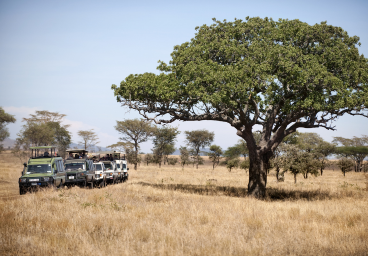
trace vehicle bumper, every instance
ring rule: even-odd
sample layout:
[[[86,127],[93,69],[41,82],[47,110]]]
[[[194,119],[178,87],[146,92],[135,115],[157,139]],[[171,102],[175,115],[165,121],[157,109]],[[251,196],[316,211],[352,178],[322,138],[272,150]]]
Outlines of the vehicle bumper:
[[[83,178],[81,179],[77,179],[65,180],[65,185],[69,185],[78,184],[84,183],[86,180],[87,179]]]
[[[31,182],[19,183],[19,187],[25,189],[41,187],[48,187],[53,186],[53,182],[51,181],[47,182],[41,181],[43,182]]]

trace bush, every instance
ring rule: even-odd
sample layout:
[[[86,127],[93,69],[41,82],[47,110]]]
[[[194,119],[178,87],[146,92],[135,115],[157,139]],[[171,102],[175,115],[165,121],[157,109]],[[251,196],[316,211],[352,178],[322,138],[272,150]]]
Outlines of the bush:
[[[167,159],[168,165],[175,165],[178,161],[178,159],[176,158],[169,158]]]
[[[231,169],[234,168],[238,167],[239,163],[239,159],[231,159],[233,160],[228,160],[226,166],[229,170],[230,173],[231,171]]]
[[[242,161],[239,166],[240,168],[246,170],[250,168],[250,161],[248,160],[244,160],[246,161]]]

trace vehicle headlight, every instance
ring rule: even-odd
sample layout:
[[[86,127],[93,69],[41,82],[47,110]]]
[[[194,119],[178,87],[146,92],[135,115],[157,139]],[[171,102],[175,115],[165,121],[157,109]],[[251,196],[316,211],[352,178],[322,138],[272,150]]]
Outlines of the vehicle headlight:
[[[27,179],[25,178],[21,178],[18,180],[22,183],[28,182],[27,181]]]
[[[112,174],[114,173],[110,173],[110,176],[114,175]]]
[[[42,179],[46,182],[50,181],[50,177],[45,177]]]

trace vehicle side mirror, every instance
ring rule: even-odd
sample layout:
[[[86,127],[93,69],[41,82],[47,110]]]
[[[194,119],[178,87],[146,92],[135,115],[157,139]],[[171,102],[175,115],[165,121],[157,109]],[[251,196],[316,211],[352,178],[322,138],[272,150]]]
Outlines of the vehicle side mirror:
[[[26,167],[27,167],[27,163],[23,163],[23,166]]]
[[[57,174],[58,172],[58,170],[54,170],[54,173]]]
[[[126,169],[129,170],[129,168]]]

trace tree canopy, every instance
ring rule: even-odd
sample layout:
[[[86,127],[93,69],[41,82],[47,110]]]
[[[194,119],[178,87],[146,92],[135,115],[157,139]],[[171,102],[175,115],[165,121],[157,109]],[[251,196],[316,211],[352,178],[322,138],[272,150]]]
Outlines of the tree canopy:
[[[22,150],[27,150],[29,146],[37,146],[56,145],[58,149],[58,153],[63,157],[65,156],[65,151],[71,142],[71,136],[68,130],[69,125],[62,124],[65,114],[60,114],[57,112],[52,112],[45,110],[41,111],[36,111],[35,114],[31,114],[29,118],[23,118],[24,126],[23,124],[22,129],[17,135],[16,144],[14,150],[13,149],[14,154],[22,154]]]
[[[79,130],[78,132],[78,136],[80,136],[81,140],[82,141],[79,141],[83,146],[85,150],[86,150],[96,144],[99,143],[99,139],[97,134],[92,130],[94,129],[89,129],[91,130]]]
[[[6,125],[10,123],[14,123],[16,120],[13,115],[11,115],[5,112],[1,106],[0,109],[0,153],[2,150],[3,146],[1,143],[3,141],[10,135]]]
[[[355,170],[356,172],[361,171],[363,161],[368,155],[368,136],[366,135],[362,135],[362,137],[358,137],[354,136],[353,138],[334,137],[334,138],[333,142],[344,145],[342,147],[338,147],[336,148],[336,152],[338,155],[350,158],[355,162]]]
[[[223,153],[221,147],[217,145],[211,145],[209,149],[211,151],[206,154],[208,155],[210,160],[211,160],[213,166],[213,170],[220,162],[221,156]]]
[[[167,156],[175,151],[175,141],[177,136],[180,132],[177,127],[164,126],[156,129],[154,133],[153,143],[154,145],[153,151],[155,156],[156,156],[159,164],[160,169],[161,167],[162,158],[166,155]]]
[[[127,119],[123,121],[116,121],[117,123],[115,129],[123,136],[119,138],[123,143],[122,144],[126,152],[130,157],[130,162],[134,165],[134,169],[137,170],[137,166],[139,161],[139,148],[140,148],[139,144],[147,141],[149,137],[153,136],[155,129],[156,129],[151,123],[141,119]],[[130,152],[129,155],[128,151]],[[116,144],[112,145],[113,146]]]
[[[186,142],[192,149],[192,153],[194,157],[196,163],[196,167],[198,170],[198,165],[201,159],[200,156],[200,152],[201,154],[200,148],[205,148],[206,146],[210,146],[214,139],[214,132],[209,132],[208,130],[204,129],[203,130],[185,131],[186,141]]]
[[[359,36],[350,36],[342,28],[329,25],[325,22],[313,25],[296,20],[281,19],[277,21],[267,18],[248,18],[244,20],[236,19],[232,22],[215,20],[212,25],[205,25],[196,28],[197,32],[191,40],[175,47],[171,55],[172,59],[168,64],[161,61],[158,68],[162,73],[158,74],[149,73],[130,75],[121,82],[120,86],[112,85],[117,101],[123,105],[136,110],[144,117],[157,123],[170,123],[176,120],[188,121],[215,120],[228,123],[237,129],[237,134],[245,140],[249,149],[250,165],[248,190],[249,194],[258,197],[264,197],[267,180],[266,167],[273,153],[284,137],[294,132],[299,128],[314,128],[321,127],[331,130],[335,129],[332,122],[344,114],[357,115],[368,117],[366,110],[368,95],[368,63],[366,58],[358,52]],[[261,138],[258,144],[251,132],[255,125],[261,125]]]

